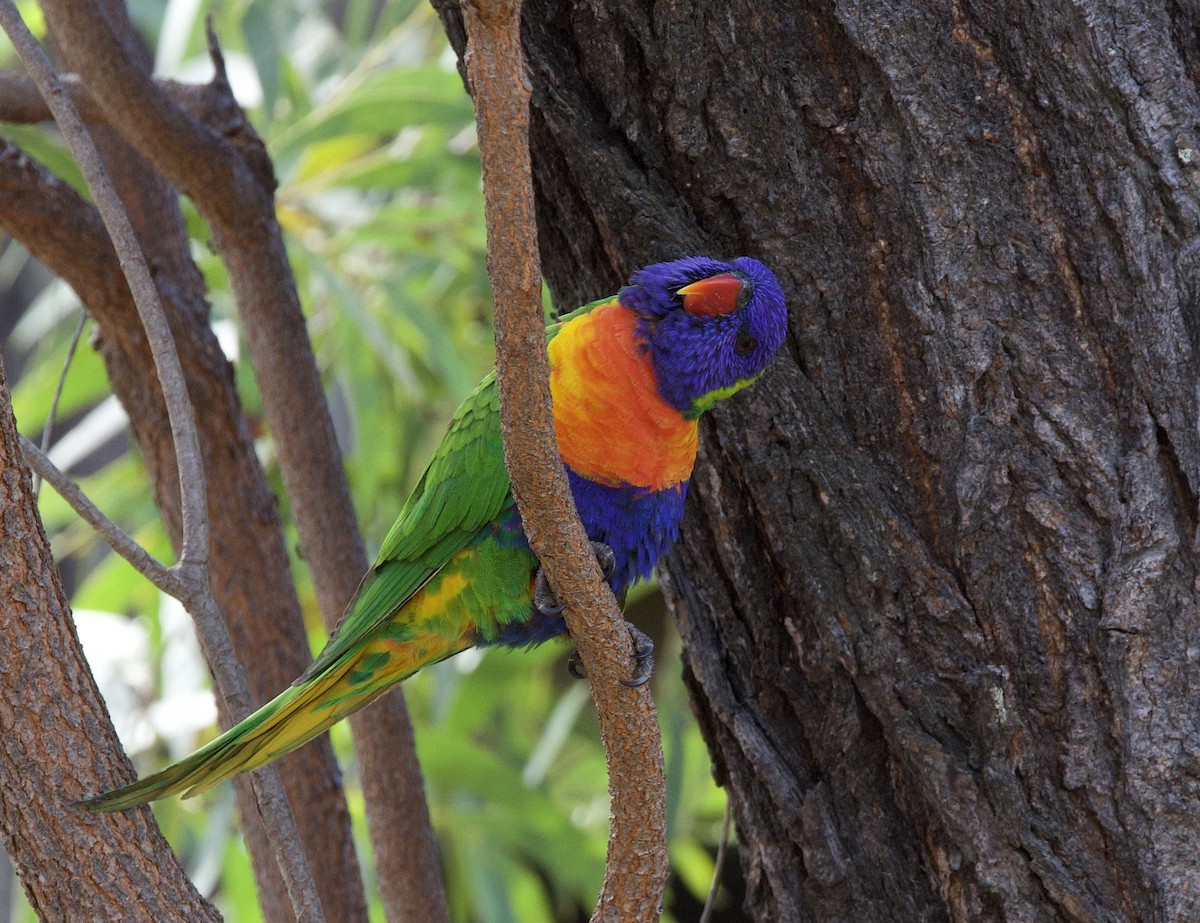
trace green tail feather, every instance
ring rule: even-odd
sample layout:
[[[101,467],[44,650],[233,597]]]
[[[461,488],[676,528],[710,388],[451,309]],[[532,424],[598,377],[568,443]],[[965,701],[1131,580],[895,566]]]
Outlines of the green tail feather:
[[[340,670],[329,671],[298,686],[293,686],[188,757],[134,783],[79,802],[92,813],[114,812],[180,793],[186,798],[193,796],[238,773],[257,768],[313,739],[339,720],[381,694],[386,688],[365,688],[360,695],[343,696],[331,702],[327,698],[328,692],[349,671],[350,663]]]

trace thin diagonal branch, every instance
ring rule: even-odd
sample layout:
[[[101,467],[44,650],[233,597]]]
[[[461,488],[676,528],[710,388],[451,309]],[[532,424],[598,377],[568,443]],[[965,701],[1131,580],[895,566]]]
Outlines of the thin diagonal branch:
[[[4,28],[50,109],[95,198],[102,219],[116,248],[149,341],[167,406],[172,431],[179,446],[177,456],[183,503],[183,539],[179,563],[202,566],[207,557],[208,537],[205,484],[193,409],[187,395],[182,368],[175,350],[172,335],[155,286],[132,227],[111,186],[95,148],[69,96],[40,45],[28,31],[11,1],[5,0],[0,6]]]
[[[249,709],[249,695],[245,677],[236,661],[225,624],[209,591],[207,570],[208,524],[204,475],[194,415],[167,319],[133,229],[108,179],[92,140],[46,55],[26,27],[11,0],[0,0],[0,22],[48,105],[84,175],[117,252],[150,345],[176,443],[182,502],[183,539],[179,561],[172,569],[185,585],[180,599],[191,609],[201,630],[208,632],[223,656],[214,661],[214,675],[226,701],[240,700],[243,715]],[[277,768],[257,773],[254,782],[263,816],[274,845],[298,921],[324,920],[311,871],[299,843],[295,820],[287,804]]]
[[[713,878],[698,923],[710,923],[720,887],[724,863],[730,837],[732,814],[732,801],[727,795],[724,811],[721,832],[714,864]]]
[[[40,448],[22,435],[20,443],[24,460],[41,479],[50,484],[78,515],[96,531],[112,550],[124,559],[159,590],[181,600],[188,592],[188,588],[175,571],[158,561],[100,510],[74,481],[58,468]]]
[[[277,448],[281,472],[326,625],[334,627],[369,564],[359,535],[337,444],[280,229],[274,217],[274,173],[264,147],[245,120],[224,120],[225,128],[217,131],[188,116],[137,64],[96,4],[79,0],[42,0],[48,23],[113,126],[173,185],[191,198],[211,228],[213,242],[225,263],[246,332],[247,351],[262,393],[264,412]],[[364,800],[388,919],[447,920],[438,860],[403,695],[399,689],[350,722],[364,783]],[[229,94],[214,41],[209,41],[218,70],[214,84]]]
[[[488,229],[488,266],[494,294],[498,374],[506,461],[526,533],[559,599],[567,602],[565,617],[590,679],[608,760],[612,813],[606,876],[593,921],[652,921],[658,919],[667,873],[665,785],[659,727],[649,687],[627,688],[618,681],[632,670],[632,648],[615,600],[605,584],[574,505],[554,436],[528,144],[529,92],[520,45],[520,0],[469,0],[462,6],[469,42],[467,73],[476,105]]]
[[[87,313],[81,309],[76,327],[69,345],[48,411],[43,430],[40,447],[43,453],[48,453],[53,434],[58,408],[69,371],[87,322]],[[39,475],[34,480],[32,486],[35,501],[40,496],[41,480]]]

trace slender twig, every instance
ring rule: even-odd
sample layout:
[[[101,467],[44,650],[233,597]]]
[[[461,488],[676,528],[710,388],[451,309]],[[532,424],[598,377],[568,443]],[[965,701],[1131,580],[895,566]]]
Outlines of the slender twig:
[[[96,201],[97,208],[118,252],[149,341],[166,402],[169,420],[179,449],[177,453],[182,499],[183,538],[180,561],[202,565],[207,558],[208,536],[205,483],[193,408],[188,400],[182,369],[156,288],[130,222],[111,185],[91,138],[44,51],[22,22],[11,0],[0,2],[4,28],[51,111]]]
[[[43,453],[48,453],[54,427],[57,410],[64,388],[66,379],[87,321],[87,313],[80,309],[80,316],[68,348],[47,415],[43,429],[40,448]],[[40,497],[41,477],[35,473],[32,488],[35,501]]]
[[[237,661],[228,631],[209,590],[207,565],[208,531],[206,488],[194,413],[165,312],[129,220],[107,176],[92,140],[44,51],[26,27],[11,0],[0,0],[0,22],[50,109],[81,170],[117,252],[144,327],[166,403],[174,441],[180,481],[183,537],[178,563],[170,570],[181,580],[183,593],[176,594],[192,613],[200,629],[208,634],[213,669],[219,692],[233,712],[236,701],[243,715],[248,711],[250,698],[245,677]],[[254,783],[260,806],[298,922],[315,923],[324,919],[311,870],[299,845],[299,835],[276,767],[255,773]]]
[[[476,105],[488,234],[488,265],[495,305],[498,377],[506,461],[526,534],[559,600],[566,603],[565,618],[590,680],[608,760],[612,814],[606,876],[592,921],[652,921],[658,919],[668,866],[665,836],[665,784],[659,727],[648,686],[630,690],[618,681],[632,672],[632,647],[615,600],[605,584],[576,511],[554,437],[528,141],[530,93],[520,47],[520,0],[469,0],[462,6],[469,44],[467,56],[468,77]]]
[[[720,839],[714,865],[713,879],[698,923],[708,923],[715,907],[715,900],[718,893],[731,830],[732,800],[727,794]]]
[[[176,598],[181,598],[187,594],[187,588],[171,568],[162,564],[96,507],[77,484],[55,466],[46,454],[27,438],[21,436],[21,447],[25,461],[39,477],[49,483],[77,514],[95,530],[114,552],[123,558],[158,589]]]

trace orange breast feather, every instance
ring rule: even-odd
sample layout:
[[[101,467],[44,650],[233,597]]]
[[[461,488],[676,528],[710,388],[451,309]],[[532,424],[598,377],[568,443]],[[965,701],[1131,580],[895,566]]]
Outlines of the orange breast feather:
[[[658,392],[651,363],[634,338],[636,315],[614,301],[598,308],[566,325],[549,344],[551,383],[557,440],[563,460],[579,475],[613,487],[634,486],[657,490],[676,485],[690,477],[697,449],[697,425],[663,400]]]

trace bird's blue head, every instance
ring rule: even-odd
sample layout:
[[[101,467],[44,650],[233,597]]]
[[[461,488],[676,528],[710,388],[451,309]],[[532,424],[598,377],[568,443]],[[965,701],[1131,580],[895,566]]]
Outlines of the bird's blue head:
[[[704,257],[690,257],[647,266],[634,274],[629,285],[619,293],[620,303],[638,313],[640,338],[651,355],[659,391],[663,398],[687,417],[692,419],[759,378],[785,337],[787,318],[783,293],[773,273],[759,261],[743,256],[727,262]]]

